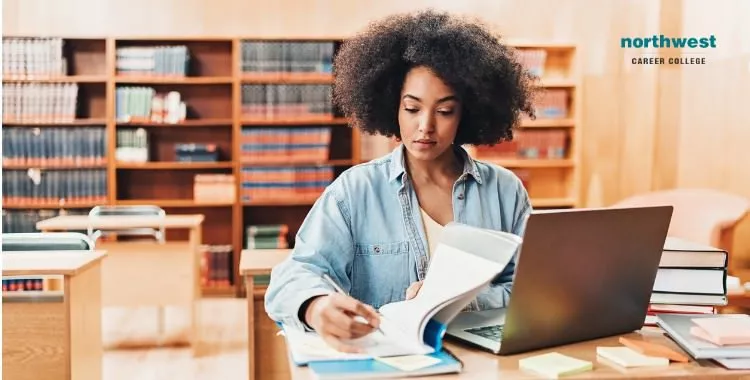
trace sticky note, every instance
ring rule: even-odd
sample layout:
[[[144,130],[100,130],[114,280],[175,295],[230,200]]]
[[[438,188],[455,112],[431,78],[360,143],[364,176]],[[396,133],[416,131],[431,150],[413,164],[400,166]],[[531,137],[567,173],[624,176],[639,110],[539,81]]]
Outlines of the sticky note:
[[[630,348],[617,346],[619,347],[597,347],[597,355],[616,364],[626,368],[635,367],[668,366],[670,362],[668,358],[664,357],[648,356],[640,353]]]
[[[376,357],[375,360],[404,371],[413,371],[431,366],[440,362],[440,359],[424,355],[404,355],[406,356],[383,357]]]
[[[533,356],[519,360],[519,369],[530,371],[551,378],[558,378],[563,376],[572,375],[592,370],[594,365],[591,362],[571,357],[555,352]]]

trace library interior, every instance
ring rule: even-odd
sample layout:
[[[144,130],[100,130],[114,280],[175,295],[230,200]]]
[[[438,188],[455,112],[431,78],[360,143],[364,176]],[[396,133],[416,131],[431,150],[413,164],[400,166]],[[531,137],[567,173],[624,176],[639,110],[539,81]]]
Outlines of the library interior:
[[[2,59],[2,378],[11,380],[250,379],[276,380],[417,377],[448,379],[547,378],[750,378],[750,170],[750,115],[746,95],[750,85],[750,2],[682,0],[628,1],[477,0],[363,1],[296,0],[4,0]],[[449,144],[481,169],[486,192],[463,186],[464,176],[442,193],[423,191],[437,198],[410,217],[409,196],[373,176],[354,184],[354,173],[375,173],[373,162],[409,156],[406,139],[364,132],[354,120],[382,121],[374,109],[387,101],[388,83],[370,83],[383,97],[354,92],[397,57],[432,56],[438,66],[459,58],[472,67],[505,65],[497,76],[472,73],[482,91],[512,92],[516,66],[532,84],[534,118],[523,114],[515,99],[498,98],[488,113],[514,112],[512,137],[495,144]],[[479,49],[455,42],[482,40],[479,30],[430,31],[451,26],[434,20],[405,33],[395,21],[380,35],[404,37],[378,43],[361,35],[375,23],[395,14],[412,15],[429,10],[484,23],[515,63],[482,61],[440,49]],[[503,324],[457,331],[480,297],[516,266],[509,303],[480,312],[503,313]],[[379,295],[379,329],[360,338],[349,333],[364,328],[339,325],[324,334],[324,307],[340,307],[338,317],[357,322],[366,306],[343,309],[357,296]],[[518,205],[507,203],[513,183],[500,184],[500,200],[470,199],[487,196],[488,178],[518,182],[518,193],[529,197],[528,234],[517,236],[500,219]],[[471,92],[470,78],[443,82],[475,102],[484,95]],[[447,219],[425,212],[440,197],[455,202]],[[424,236],[439,232],[426,270]],[[422,285],[411,299],[401,285],[402,275]],[[339,342],[361,343],[362,354],[343,353]],[[298,306],[298,295],[325,288],[326,292]],[[276,318],[282,310],[305,306],[307,312]],[[334,94],[339,86],[349,98],[343,110]],[[457,223],[433,222],[435,230],[421,230],[428,217]],[[418,324],[415,345],[405,337],[412,323]],[[398,101],[390,104],[403,121]],[[451,117],[440,113],[435,126]]]

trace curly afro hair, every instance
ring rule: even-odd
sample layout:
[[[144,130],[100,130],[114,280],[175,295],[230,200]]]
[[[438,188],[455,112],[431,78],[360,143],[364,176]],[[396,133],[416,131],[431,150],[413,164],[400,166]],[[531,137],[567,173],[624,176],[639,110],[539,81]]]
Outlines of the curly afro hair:
[[[513,50],[505,46],[482,23],[430,10],[409,14],[396,14],[370,24],[366,31],[345,41],[334,58],[333,102],[351,121],[353,126],[369,134],[400,137],[398,122],[399,97],[406,74],[413,67],[426,66],[454,90],[462,106],[462,116],[454,144],[491,145],[513,138],[513,130],[519,121],[523,112],[533,119],[533,77],[515,58]]]

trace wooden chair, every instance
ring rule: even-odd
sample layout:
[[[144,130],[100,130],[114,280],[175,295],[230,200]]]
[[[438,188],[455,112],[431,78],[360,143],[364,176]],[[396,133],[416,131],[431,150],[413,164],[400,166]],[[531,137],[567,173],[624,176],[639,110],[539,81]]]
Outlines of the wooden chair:
[[[639,194],[617,202],[613,207],[629,207],[663,205],[672,205],[674,209],[668,235],[720,248],[729,252],[728,267],[729,275],[739,276],[742,284],[750,278],[743,278],[740,272],[744,269],[732,260],[732,246],[735,228],[741,220],[750,215],[750,199],[720,191],[708,189],[673,189]],[[730,294],[730,305],[750,308],[750,297],[746,293],[741,294]]]

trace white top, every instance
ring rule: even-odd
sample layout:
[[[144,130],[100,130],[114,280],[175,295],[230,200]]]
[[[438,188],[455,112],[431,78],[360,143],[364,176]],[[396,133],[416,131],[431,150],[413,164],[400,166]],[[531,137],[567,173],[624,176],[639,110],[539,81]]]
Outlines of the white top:
[[[424,210],[420,208],[423,223],[428,244],[428,257],[436,249],[436,245],[440,240],[440,236],[444,227],[432,219]]]

